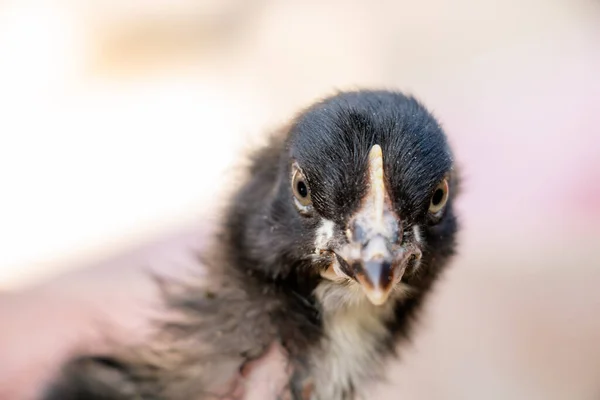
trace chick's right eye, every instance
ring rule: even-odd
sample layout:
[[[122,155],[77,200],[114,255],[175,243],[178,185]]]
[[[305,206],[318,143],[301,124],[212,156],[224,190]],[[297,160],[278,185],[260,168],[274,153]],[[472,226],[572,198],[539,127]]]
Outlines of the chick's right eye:
[[[297,200],[301,206],[306,207],[310,206],[312,203],[310,191],[305,177],[301,171],[298,169],[293,173],[292,183],[292,187],[294,195]]]

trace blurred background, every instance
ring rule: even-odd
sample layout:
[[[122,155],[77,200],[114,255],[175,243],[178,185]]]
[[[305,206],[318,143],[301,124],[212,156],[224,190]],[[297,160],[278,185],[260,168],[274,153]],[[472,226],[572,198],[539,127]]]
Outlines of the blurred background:
[[[210,228],[223,193],[235,184],[236,162],[267,133],[307,104],[338,89],[369,87],[399,89],[414,94],[429,106],[449,134],[465,180],[460,206],[463,229],[459,256],[432,300],[413,346],[406,347],[401,362],[389,369],[390,384],[372,398],[439,399],[600,399],[600,22],[600,3],[590,0],[480,0],[432,1],[118,0],[2,0],[0,10],[0,400],[26,398],[25,392],[8,392],[1,382],[25,382],[35,375],[29,364],[43,346],[65,345],[69,337],[51,333],[53,326],[86,319],[91,305],[110,314],[110,305],[148,290],[139,268],[150,263],[169,271],[189,265],[189,249],[200,244]],[[53,344],[32,345],[36,336],[53,337]],[[13,345],[19,336],[25,347]]]

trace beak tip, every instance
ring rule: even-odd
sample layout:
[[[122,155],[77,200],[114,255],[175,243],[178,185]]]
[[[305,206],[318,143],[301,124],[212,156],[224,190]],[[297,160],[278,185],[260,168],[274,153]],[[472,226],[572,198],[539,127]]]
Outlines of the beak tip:
[[[365,290],[365,293],[368,299],[372,304],[376,306],[380,306],[384,304],[387,300],[389,296],[389,292],[377,289],[373,290],[368,290],[370,291]]]
[[[355,278],[362,288],[363,292],[371,303],[376,306],[381,306],[387,301],[391,292],[394,281],[395,273],[391,263],[383,261],[372,261],[360,264],[359,273],[355,275]]]

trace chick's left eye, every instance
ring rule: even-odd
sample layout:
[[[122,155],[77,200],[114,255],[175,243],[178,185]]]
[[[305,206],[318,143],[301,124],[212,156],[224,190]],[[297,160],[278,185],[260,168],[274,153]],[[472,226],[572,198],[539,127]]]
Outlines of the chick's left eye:
[[[306,179],[300,170],[295,170],[292,181],[292,187],[294,195],[300,204],[301,205],[306,207],[311,205],[312,203],[310,192]]]
[[[439,212],[443,209],[446,204],[448,199],[449,190],[448,179],[443,179],[438,185],[434,191],[430,201],[429,211],[431,214],[435,214]]]

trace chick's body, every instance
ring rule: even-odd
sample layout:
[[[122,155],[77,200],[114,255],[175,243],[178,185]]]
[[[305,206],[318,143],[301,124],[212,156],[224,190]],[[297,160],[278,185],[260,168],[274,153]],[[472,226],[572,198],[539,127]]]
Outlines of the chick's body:
[[[201,257],[211,272],[199,285],[188,284],[165,292],[166,304],[180,316],[161,327],[161,340],[167,350],[151,357],[148,350],[110,360],[86,357],[70,364],[63,379],[51,389],[48,399],[154,399],[161,400],[206,399],[236,376],[240,367],[255,358],[260,357],[271,344],[278,343],[286,350],[293,372],[289,387],[292,397],[319,400],[349,400],[369,398],[370,385],[381,378],[385,361],[395,353],[399,338],[406,338],[421,303],[453,253],[457,225],[452,206],[456,184],[452,156],[443,131],[424,107],[412,98],[390,91],[360,91],[339,93],[304,110],[251,159],[248,177],[227,207],[222,229],[212,250]],[[119,378],[99,379],[108,370]]]

